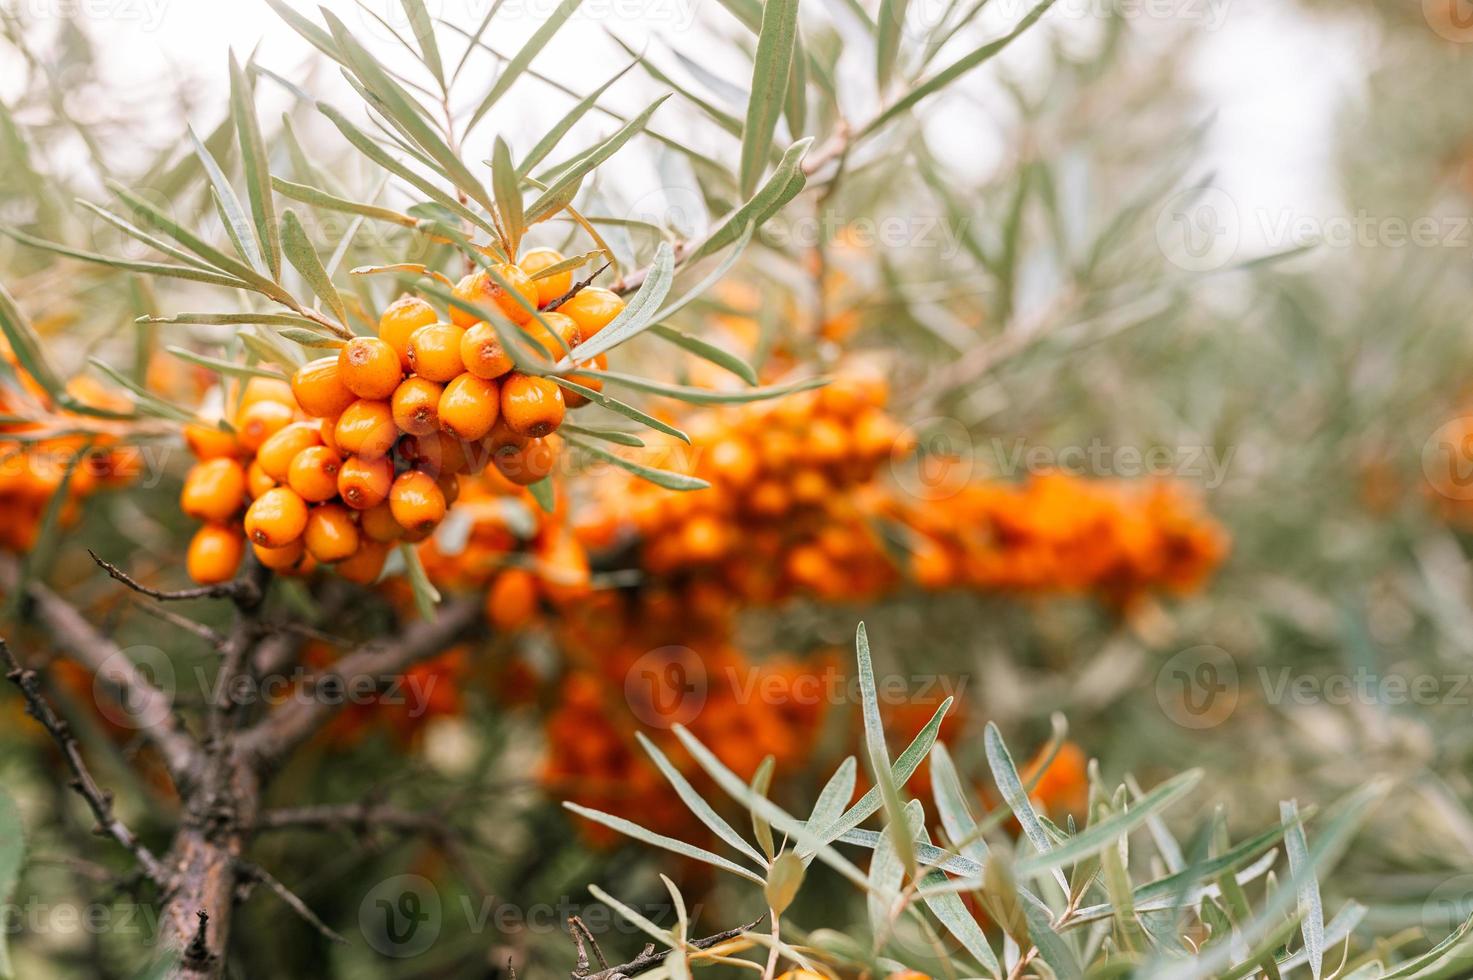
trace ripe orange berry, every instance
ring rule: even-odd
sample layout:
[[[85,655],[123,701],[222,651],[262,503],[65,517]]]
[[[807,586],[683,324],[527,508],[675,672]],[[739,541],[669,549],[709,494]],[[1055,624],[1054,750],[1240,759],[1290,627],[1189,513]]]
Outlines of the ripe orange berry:
[[[618,295],[605,288],[589,286],[583,289],[576,295],[558,307],[557,312],[567,315],[577,322],[585,338],[593,337],[610,322],[624,309],[625,303]]]
[[[437,430],[440,421],[437,409],[443,389],[441,385],[418,376],[412,376],[402,381],[393,393],[391,401],[391,411],[394,422],[400,430],[413,435],[424,435]]]
[[[232,434],[212,425],[191,424],[184,427],[184,436],[189,449],[196,458],[204,460],[235,455],[239,449],[235,438]]]
[[[340,374],[338,356],[328,355],[309,362],[297,370],[292,378],[291,387],[297,403],[307,415],[315,417],[336,416],[355,400],[356,396],[345,384]]]
[[[412,370],[422,378],[441,383],[449,381],[465,370],[465,365],[461,358],[460,347],[464,331],[458,326],[437,323],[420,328],[411,335],[407,354]]]
[[[445,388],[439,400],[438,411],[441,428],[463,440],[474,441],[483,438],[491,429],[498,417],[500,408],[500,389],[497,382],[481,378],[465,372],[452,380]]]
[[[746,487],[757,475],[761,464],[748,442],[739,436],[733,435],[716,441],[709,449],[706,460],[710,471],[717,479],[734,488]]]
[[[504,349],[494,327],[487,322],[480,322],[467,329],[461,339],[460,353],[465,369],[475,375],[487,379],[499,378],[514,367],[513,361]]]
[[[372,337],[356,337],[339,350],[339,374],[344,384],[358,397],[368,399],[388,399],[393,393],[404,373],[397,351],[384,340]]]
[[[350,581],[364,585],[369,585],[376,581],[381,574],[389,552],[389,544],[371,540],[361,540],[357,551],[349,557],[340,561],[335,567],[337,574]]]
[[[397,540],[403,535],[403,527],[393,518],[392,509],[387,501],[383,501],[378,504],[360,512],[360,530],[368,540],[385,543]]]
[[[189,576],[199,584],[206,585],[227,581],[233,577],[243,556],[245,542],[236,528],[215,524],[206,524],[198,529],[192,537],[187,553],[186,565]]]
[[[520,486],[526,486],[539,481],[551,473],[558,455],[558,446],[554,436],[540,439],[532,439],[521,445],[507,444],[496,450],[491,459],[496,469],[508,481]]]
[[[534,438],[539,438],[553,432],[561,423],[566,410],[561,388],[548,378],[513,373],[502,383],[500,411],[512,431]]]
[[[269,548],[256,544],[251,545],[257,559],[266,567],[276,571],[289,571],[299,569],[305,555],[305,545],[300,537],[285,546],[278,548]]]
[[[379,337],[391,346],[399,356],[402,370],[409,371],[408,346],[410,336],[419,328],[435,323],[438,318],[434,308],[421,298],[404,294],[382,312],[378,327]]]
[[[308,551],[317,561],[326,564],[340,561],[349,557],[357,551],[359,544],[359,530],[352,518],[352,512],[345,506],[335,503],[328,503],[311,509],[303,534],[303,540]]]
[[[446,501],[443,493],[433,477],[423,471],[409,470],[395,478],[389,497],[393,516],[399,524],[412,534],[432,530],[444,517],[446,510]]]
[[[497,628],[508,631],[522,628],[537,614],[537,579],[529,570],[518,568],[509,568],[500,573],[492,583],[487,595],[485,609],[488,620]]]
[[[244,450],[253,453],[273,434],[288,425],[293,419],[294,413],[291,407],[278,401],[262,400],[253,403],[237,414],[236,420],[237,440]]]
[[[460,482],[458,476],[452,473],[443,473],[435,480],[441,490],[446,502],[447,509],[454,504],[459,497],[460,491]]]
[[[246,471],[247,493],[253,500],[278,484],[276,482],[261,466],[258,460],[252,460]]]
[[[544,247],[531,249],[524,254],[517,265],[530,276],[536,288],[539,306],[544,306],[568,292],[573,282],[573,273],[572,269],[536,279],[536,274],[563,261],[565,257],[556,250]]]
[[[238,461],[228,458],[218,458],[198,463],[192,467],[186,478],[180,500],[181,509],[188,515],[199,520],[222,522],[232,517],[240,509],[247,488],[245,471]]]
[[[560,359],[583,340],[582,329],[572,318],[559,312],[548,312],[539,314],[540,321],[534,319],[522,328],[532,340],[546,352],[547,357],[554,361]]]
[[[252,542],[270,548],[282,548],[300,536],[305,528],[308,517],[308,506],[297,493],[286,487],[275,487],[256,499],[247,511],[245,519],[245,529]]]
[[[338,453],[326,446],[311,446],[299,452],[290,464],[287,480],[288,485],[304,499],[310,503],[317,503],[329,500],[338,495],[338,475],[343,463]]]
[[[456,298],[489,310],[498,310],[515,324],[522,324],[531,319],[539,301],[538,288],[527,273],[514,265],[498,264],[494,267],[497,275],[509,286],[516,296],[509,293],[493,280],[486,270],[479,270],[466,276],[454,287],[453,294]],[[450,318],[457,326],[468,327],[483,318],[452,305]]]
[[[350,507],[360,510],[366,510],[382,502],[387,498],[393,479],[393,463],[389,458],[383,456],[373,459],[351,456],[343,460],[338,473],[337,483],[338,493]]]
[[[265,473],[278,483],[286,481],[291,463],[302,450],[321,444],[320,430],[316,425],[304,422],[295,422],[279,430],[267,439],[258,450],[256,461]]]
[[[504,416],[499,416],[491,431],[485,436],[482,442],[484,447],[493,453],[506,446],[512,446],[520,448],[527,444],[529,437],[513,431],[508,427]]]
[[[349,406],[338,419],[334,432],[334,442],[342,453],[369,458],[384,456],[393,446],[399,434],[395,424],[389,403],[384,401],[372,401],[360,399]]]
[[[318,420],[318,429],[323,445],[342,455],[335,442],[335,430],[339,415],[324,417]]]
[[[604,384],[602,378],[584,374],[573,373],[567,376],[568,380],[595,391],[602,391]],[[589,403],[590,399],[580,393],[564,389],[563,394],[567,408],[579,408]],[[600,371],[607,370],[608,362],[606,353],[599,353],[591,362],[593,368]],[[584,361],[578,366],[587,366],[590,362]]]
[[[237,411],[241,411],[259,402],[272,401],[291,406],[295,404],[289,382],[283,379],[254,376],[247,380],[243,389]]]
[[[444,472],[455,473],[465,472],[469,468],[468,451],[472,448],[450,433],[441,431],[429,435],[406,438],[401,445],[401,455],[417,468],[434,475]]]

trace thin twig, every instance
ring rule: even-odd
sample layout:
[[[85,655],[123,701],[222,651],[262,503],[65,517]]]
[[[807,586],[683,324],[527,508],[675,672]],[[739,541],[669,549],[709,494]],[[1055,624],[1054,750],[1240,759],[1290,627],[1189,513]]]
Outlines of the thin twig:
[[[73,775],[69,784],[87,803],[97,821],[99,832],[111,837],[133,855],[146,875],[156,883],[163,884],[167,876],[163,866],[147,847],[113,814],[113,795],[99,786],[87,767],[68,723],[58,715],[41,691],[35,671],[22,668],[5,640],[0,637],[0,656],[6,667],[6,678],[19,688],[25,700],[27,713],[37,720],[48,732],[61,751]]]
[[[163,607],[142,601],[134,602],[135,608],[195,636],[214,647],[225,641],[223,635],[211,627],[173,612]]]
[[[89,549],[88,553],[96,563],[108,573],[111,577],[137,592],[160,601],[178,601],[209,598],[220,598],[241,599],[243,591],[249,587],[242,584],[245,579],[238,579],[223,583],[188,589],[169,591],[154,589],[138,582],[115,565],[105,560]]]
[[[608,966],[586,926],[576,916],[569,919],[570,931],[574,924],[586,934],[604,968],[594,973],[588,973],[586,953],[576,931],[573,938],[579,949],[579,966],[571,974],[572,980],[615,980],[620,977],[632,977],[659,967],[670,954],[670,950],[655,950],[652,945],[646,946],[639,956],[629,962],[612,966]],[[740,936],[756,928],[767,916],[765,915],[749,924],[686,943],[686,947],[697,951],[709,949]]]
[[[584,279],[573,283],[569,290],[549,303],[543,308],[542,312],[554,311],[573,298],[580,292],[592,284],[595,279],[610,267],[610,263],[606,262],[601,267]]]
[[[303,900],[263,868],[249,861],[239,860],[237,864],[237,869],[243,880],[263,883],[302,919],[310,925],[320,934],[336,943],[347,945],[347,941],[318,917]]]

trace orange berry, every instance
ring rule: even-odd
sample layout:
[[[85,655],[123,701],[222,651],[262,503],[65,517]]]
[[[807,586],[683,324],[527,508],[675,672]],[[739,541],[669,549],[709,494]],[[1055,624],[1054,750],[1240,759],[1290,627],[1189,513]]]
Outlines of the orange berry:
[[[372,337],[356,337],[340,349],[338,363],[339,374],[344,384],[360,399],[387,399],[394,393],[404,372],[397,352],[387,341]]]
[[[381,574],[389,552],[389,544],[371,540],[361,540],[358,549],[352,556],[338,562],[335,568],[338,575],[350,581],[364,585],[369,585],[376,581]]]
[[[262,565],[275,571],[289,571],[300,567],[305,554],[305,546],[303,540],[299,538],[280,548],[269,548],[256,544],[252,545],[253,552]]]
[[[537,612],[538,590],[536,577],[529,570],[518,568],[509,568],[500,573],[492,583],[487,593],[485,610],[488,620],[497,628],[508,631],[522,628],[535,617]]]
[[[276,432],[263,443],[257,453],[256,461],[265,473],[277,482],[285,482],[292,462],[298,453],[305,449],[321,444],[320,429],[315,425],[304,422],[295,422]]]
[[[576,295],[558,307],[557,312],[567,315],[577,322],[585,338],[594,336],[610,322],[624,309],[625,303],[618,295],[605,288],[591,286],[583,289]]]
[[[184,436],[188,447],[193,455],[202,460],[236,455],[239,450],[234,435],[213,425],[189,424],[184,429]]]
[[[274,487],[252,503],[245,516],[245,529],[252,542],[270,548],[284,547],[301,535],[307,523],[308,511],[306,503],[296,492],[286,487]]]
[[[561,604],[586,596],[590,589],[591,572],[586,552],[569,529],[554,524],[538,549],[538,566],[543,589],[551,601]]]
[[[438,412],[441,427],[461,439],[469,441],[479,440],[489,432],[498,418],[500,406],[500,391],[498,383],[465,372],[452,380],[445,388],[439,401]]]
[[[410,369],[408,346],[410,336],[419,328],[435,323],[438,318],[434,308],[421,298],[405,294],[388,306],[380,317],[378,328],[379,337],[391,346],[399,356],[401,368],[406,371]]]
[[[449,381],[465,370],[460,351],[461,342],[464,332],[459,326],[437,323],[417,329],[410,337],[407,355],[413,372],[423,378],[440,383]]]
[[[184,513],[199,520],[222,522],[234,516],[241,506],[247,487],[245,470],[238,461],[230,458],[217,458],[195,464],[186,477],[179,504]]]
[[[342,455],[335,441],[335,430],[340,413],[337,415],[318,419],[318,429],[323,445]]]
[[[459,497],[460,491],[460,482],[458,476],[452,473],[443,473],[435,480],[440,488],[445,499],[447,508],[453,505]]]
[[[356,552],[359,545],[359,530],[352,518],[352,512],[342,504],[330,503],[311,509],[303,535],[303,540],[308,551],[317,561],[326,564],[343,560]]]
[[[735,488],[745,487],[755,478],[760,468],[760,464],[749,443],[738,436],[730,436],[719,440],[710,447],[706,459],[710,472],[723,482]]]
[[[378,504],[360,512],[360,528],[364,536],[369,540],[382,543],[398,540],[403,534],[403,527],[393,518],[392,509],[387,501],[382,501]]]
[[[549,378],[512,373],[502,385],[500,410],[511,431],[538,439],[552,432],[561,424],[566,409],[561,388]]]
[[[355,400],[356,396],[345,384],[340,373],[338,356],[328,355],[309,362],[297,370],[292,378],[291,389],[299,406],[308,416],[319,417],[336,416]]]
[[[520,448],[527,444],[529,437],[513,431],[507,425],[504,415],[499,417],[490,432],[483,439],[483,446],[493,453],[506,446],[512,446]]]
[[[539,306],[544,306],[568,292],[573,282],[573,273],[571,269],[538,278],[536,274],[563,261],[565,257],[556,250],[544,247],[531,249],[523,255],[518,264],[532,279],[537,291],[537,301]]]
[[[258,460],[253,460],[246,471],[247,494],[253,499],[261,495],[278,484],[261,466]]]
[[[518,267],[499,263],[494,268],[497,275],[516,295],[511,294],[494,280],[486,270],[479,270],[466,276],[454,287],[453,294],[456,298],[488,310],[498,310],[516,325],[529,321],[539,302],[538,288],[527,273]],[[452,305],[451,320],[458,326],[467,327],[484,318]]]
[[[214,584],[230,580],[236,572],[244,553],[244,540],[236,528],[213,524],[206,524],[198,529],[192,537],[187,553],[186,565],[188,573],[193,580],[202,585]]]
[[[553,437],[532,439],[520,446],[511,444],[505,445],[495,451],[492,461],[498,472],[509,481],[520,486],[526,486],[539,481],[551,473],[558,455],[558,446]]]
[[[278,401],[265,400],[252,403],[236,416],[237,441],[244,450],[253,453],[273,434],[293,421],[294,413],[291,407]]]
[[[546,352],[546,356],[552,360],[557,361],[584,340],[582,330],[572,318],[559,312],[547,312],[539,314],[539,318],[528,323],[522,328],[532,340]]]
[[[573,373],[567,376],[568,380],[581,385],[594,391],[602,391],[604,384],[602,378],[584,374]],[[564,400],[568,408],[579,408],[589,403],[590,399],[582,394],[571,390],[563,389]],[[607,353],[598,353],[591,362],[594,369],[601,371],[607,370]],[[578,366],[587,366],[590,362],[585,361]]]
[[[355,509],[366,510],[382,502],[387,498],[393,479],[393,463],[387,456],[370,459],[355,456],[351,456],[343,460],[338,473],[337,484],[338,493],[349,506]]]
[[[241,411],[262,401],[269,401],[291,406],[295,405],[290,383],[283,379],[254,376],[248,379],[243,389],[237,411]]]
[[[326,446],[307,447],[294,457],[289,467],[287,479],[287,484],[305,500],[311,503],[320,503],[338,495],[338,475],[343,461],[338,453]]]
[[[401,382],[393,393],[391,401],[391,410],[394,422],[400,430],[413,435],[423,435],[436,431],[440,422],[437,410],[443,389],[441,385],[418,376],[411,376]]]
[[[467,452],[470,448],[452,434],[442,431],[433,434],[406,438],[401,445],[401,454],[417,468],[434,475],[444,472],[459,473],[468,470]]]
[[[494,327],[487,322],[480,322],[467,329],[461,339],[460,353],[465,369],[475,375],[487,379],[497,378],[512,370],[514,363],[503,347]]]
[[[423,471],[411,470],[401,474],[394,480],[389,499],[394,518],[408,532],[415,533],[433,529],[444,517],[446,510],[446,501],[443,493],[433,477]]]
[[[342,453],[369,458],[384,456],[393,446],[399,435],[389,403],[384,401],[372,401],[360,399],[348,407],[338,419],[334,432],[334,443]]]

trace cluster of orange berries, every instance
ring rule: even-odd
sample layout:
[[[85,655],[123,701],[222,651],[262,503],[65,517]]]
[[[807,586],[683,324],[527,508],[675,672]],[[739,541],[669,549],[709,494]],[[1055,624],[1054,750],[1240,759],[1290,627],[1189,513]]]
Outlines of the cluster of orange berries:
[[[58,512],[60,526],[70,526],[79,518],[82,501],[97,490],[123,486],[136,476],[139,457],[110,437],[63,434],[44,436],[45,429],[72,429],[81,417],[55,408],[7,349],[4,354],[15,376],[21,380],[23,390],[11,392],[0,389],[0,414],[28,420],[0,424],[0,548],[25,552],[35,545],[47,507],[65,482],[67,495]],[[90,378],[76,377],[66,387],[71,396],[96,408],[120,412],[131,409],[129,400],[102,387]]]
[[[297,370],[289,383],[256,377],[248,383],[233,420],[234,433],[195,426],[186,434],[199,461],[186,480],[182,500],[184,512],[206,522],[190,545],[189,572],[200,583],[224,581],[234,574],[248,540],[261,564],[284,573],[304,573],[319,564],[333,564],[340,575],[359,582],[375,581],[394,542],[419,542],[433,533],[458,495],[460,474],[480,472],[490,463],[509,482],[527,486],[549,475],[558,454],[555,432],[568,409],[583,402],[549,378],[517,372],[494,327],[453,306],[447,323],[426,300],[406,295],[389,306],[380,318],[377,337],[361,336]],[[519,265],[504,264],[467,275],[453,290],[461,301],[500,312],[554,359],[605,327],[624,308],[621,298],[606,289],[586,288],[564,300],[572,285],[571,270],[533,277],[563,260],[553,249],[530,250]],[[600,379],[573,374],[578,383],[597,390]],[[562,300],[556,311],[531,312]],[[236,529],[242,507],[244,538]]]
[[[690,453],[690,471],[712,485],[695,493],[671,492],[642,480],[611,481],[596,510],[579,518],[580,531],[590,543],[607,543],[627,528],[642,542],[641,565],[653,575],[706,582],[748,604],[768,604],[798,593],[832,599],[876,594],[889,586],[894,574],[885,561],[863,561],[883,548],[861,506],[862,489],[872,484],[883,464],[906,444],[908,437],[884,409],[888,396],[887,383],[877,374],[857,369],[819,390],[790,395],[778,401],[708,410],[686,420],[693,447],[670,446],[671,454]]]
[[[1152,591],[1183,595],[1198,589],[1225,557],[1229,546],[1226,531],[1203,511],[1198,500],[1177,483],[1162,481],[1090,480],[1062,472],[1048,472],[1020,484],[986,481],[970,482],[944,499],[921,501],[895,494],[879,502],[880,513],[910,529],[908,573],[920,585],[930,589],[967,588],[979,591],[1093,595],[1124,607]]]

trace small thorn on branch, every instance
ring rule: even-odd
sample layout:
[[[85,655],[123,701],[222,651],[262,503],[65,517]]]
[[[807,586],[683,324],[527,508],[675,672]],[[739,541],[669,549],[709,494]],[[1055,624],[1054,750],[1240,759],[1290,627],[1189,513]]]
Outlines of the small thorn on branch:
[[[184,963],[195,972],[206,972],[212,967],[215,959],[208,946],[208,932],[209,914],[205,909],[199,909],[196,913],[198,920],[197,928],[183,955]]]

